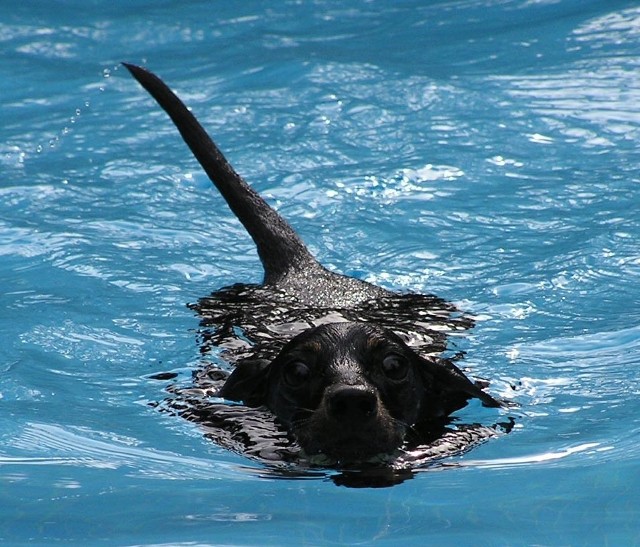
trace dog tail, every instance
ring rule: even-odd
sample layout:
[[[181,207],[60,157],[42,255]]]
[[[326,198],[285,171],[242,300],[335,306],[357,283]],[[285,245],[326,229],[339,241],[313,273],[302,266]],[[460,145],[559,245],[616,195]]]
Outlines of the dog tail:
[[[131,64],[123,63],[133,76],[150,94],[168,114],[178,129],[184,140],[213,183],[221,193],[232,211],[236,215],[256,244],[258,254],[265,271],[265,283],[275,283],[292,270],[300,269],[312,263],[317,263],[293,229],[232,167],[195,117],[184,104],[159,77],[144,68]]]

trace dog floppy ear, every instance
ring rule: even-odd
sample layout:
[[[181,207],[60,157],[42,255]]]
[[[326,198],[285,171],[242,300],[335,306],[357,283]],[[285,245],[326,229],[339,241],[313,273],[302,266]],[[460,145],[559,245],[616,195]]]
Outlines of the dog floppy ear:
[[[422,413],[425,418],[432,417],[445,417],[466,405],[469,399],[478,398],[485,407],[501,407],[501,403],[495,399],[466,377],[462,371],[449,360],[440,358],[422,358],[419,369],[425,386],[425,396]]]
[[[248,406],[257,407],[266,404],[268,385],[269,361],[265,360],[258,359],[254,360],[245,360],[240,362],[233,371],[220,390],[217,395],[226,399],[243,403]]]

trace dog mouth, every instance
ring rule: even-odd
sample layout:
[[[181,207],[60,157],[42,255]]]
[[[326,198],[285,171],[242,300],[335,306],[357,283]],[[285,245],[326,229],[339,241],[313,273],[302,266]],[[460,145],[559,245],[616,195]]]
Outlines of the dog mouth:
[[[404,428],[394,427],[378,424],[364,428],[344,427],[316,423],[311,426],[294,428],[293,433],[300,445],[305,455],[313,459],[328,459],[333,462],[348,464],[360,463],[383,460],[399,450],[404,441]]]

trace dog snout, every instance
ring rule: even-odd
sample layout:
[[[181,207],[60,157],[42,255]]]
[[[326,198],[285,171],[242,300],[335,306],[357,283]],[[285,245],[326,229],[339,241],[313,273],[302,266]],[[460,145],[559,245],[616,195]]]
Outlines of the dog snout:
[[[340,386],[330,392],[326,402],[328,413],[333,419],[340,420],[345,420],[351,422],[364,422],[376,415],[378,402],[375,393],[363,386]]]

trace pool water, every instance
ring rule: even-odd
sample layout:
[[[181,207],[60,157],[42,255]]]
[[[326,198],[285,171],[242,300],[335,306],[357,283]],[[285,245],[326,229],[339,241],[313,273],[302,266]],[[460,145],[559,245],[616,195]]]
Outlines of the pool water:
[[[55,3],[33,0],[0,5],[0,110],[0,280],[0,543],[39,545],[640,545],[640,134],[640,9],[634,0],[476,0],[377,2],[262,2],[71,0]],[[262,271],[251,241],[201,171],[167,117],[118,63],[123,60],[146,65],[164,78],[190,106],[234,165],[291,223],[323,265],[392,289],[437,294],[476,316],[477,325],[454,340],[468,374],[492,380],[489,391],[518,405],[497,412],[472,406],[459,412],[461,420],[514,418],[512,432],[420,470],[410,480],[385,488],[350,488],[336,484],[332,470],[287,478],[207,440],[198,426],[152,407],[165,396],[166,383],[153,377],[168,370],[185,381],[202,362],[197,337],[198,319],[186,305],[231,282],[260,282]]]

